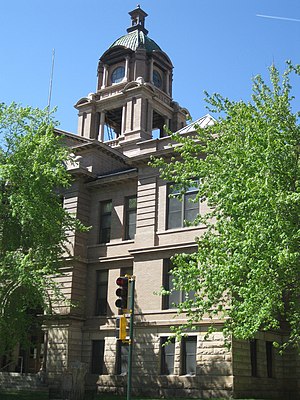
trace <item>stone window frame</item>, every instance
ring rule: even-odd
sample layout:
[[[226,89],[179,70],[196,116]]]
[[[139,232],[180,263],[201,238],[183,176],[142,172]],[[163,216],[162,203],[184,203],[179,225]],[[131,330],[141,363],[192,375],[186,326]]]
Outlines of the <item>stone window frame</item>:
[[[105,339],[100,339],[98,340],[92,340],[91,347],[91,359],[90,368],[91,374],[103,375],[104,371],[104,359],[105,343]]]
[[[182,338],[181,340],[180,361],[181,359],[180,368],[180,375],[191,376],[196,376],[197,374],[197,347],[198,339],[197,335],[190,335]],[[187,360],[189,356],[192,356],[194,364],[194,373],[188,373],[187,370],[188,360]],[[187,352],[187,343],[189,342],[194,343],[195,347],[194,352],[191,353]]]
[[[101,270],[97,270],[96,273],[96,289],[95,310],[95,315],[100,316],[106,316],[108,311],[108,279],[109,271],[108,269],[105,269]]]
[[[124,206],[124,240],[134,240],[136,232],[136,227],[137,207],[137,196],[136,194],[134,195],[125,197]],[[130,216],[133,216],[131,215],[135,215],[135,224],[130,224]],[[130,225],[134,226],[134,233],[132,237],[131,236],[130,229]],[[132,200],[135,199],[135,207],[130,207],[130,200]]]
[[[157,88],[162,90],[163,88],[163,73],[159,69],[155,67],[153,70],[152,76],[151,78],[154,86]],[[159,85],[157,84],[158,82],[160,83]],[[158,81],[157,79],[158,77]]]
[[[173,309],[177,308],[175,303],[183,302],[185,300],[194,297],[195,294],[193,290],[187,294],[184,290],[175,290],[170,294],[162,296],[162,309],[164,310]],[[173,267],[172,263],[170,259],[163,259],[163,270],[162,285],[165,290],[170,291],[172,290],[172,276],[171,272]]]
[[[200,212],[200,201],[194,202],[189,201],[191,194],[193,199],[197,196],[198,190],[199,181],[195,180],[195,186],[191,186],[186,192],[182,194],[182,198],[180,201],[178,198],[170,197],[173,194],[179,194],[179,190],[177,190],[175,184],[171,182],[167,184],[167,197],[166,206],[167,204],[166,213],[166,230],[179,229],[185,229],[185,221],[190,221],[187,217],[188,212],[192,210],[197,210],[197,214],[201,213]],[[172,224],[170,217],[172,212],[173,214],[178,213],[180,216],[180,224],[174,226],[174,221]],[[171,212],[172,202],[173,206],[177,207],[177,210]],[[193,205],[194,203],[195,207],[188,207],[188,205]]]
[[[254,377],[258,377],[258,356],[257,358],[258,352],[258,343],[257,339],[253,339],[249,341],[250,347],[250,356],[251,372],[251,376]]]
[[[112,203],[112,199],[108,199],[100,202],[100,213],[99,240],[99,244],[105,244],[110,242],[111,238],[111,222],[113,205]],[[110,203],[110,211],[105,211],[105,206]],[[105,225],[110,225],[108,226]]]
[[[109,81],[110,85],[117,85],[125,81],[126,75],[126,65],[125,61],[123,61],[118,63],[117,63],[110,66],[109,69]],[[117,81],[118,82],[113,82],[112,79],[114,72],[118,70],[120,68],[124,68],[124,75],[121,80]]]
[[[175,375],[175,363],[176,347],[176,343],[175,338],[170,339],[170,343],[164,346],[165,343],[168,342],[169,338],[168,336],[161,336],[160,339],[160,375]],[[168,357],[171,361],[172,365],[172,372],[169,372],[168,368],[170,363],[166,361]],[[168,350],[167,354],[166,350]]]
[[[271,341],[266,341],[265,345],[266,353],[266,367],[267,377],[270,378],[274,378],[274,349],[273,342]]]

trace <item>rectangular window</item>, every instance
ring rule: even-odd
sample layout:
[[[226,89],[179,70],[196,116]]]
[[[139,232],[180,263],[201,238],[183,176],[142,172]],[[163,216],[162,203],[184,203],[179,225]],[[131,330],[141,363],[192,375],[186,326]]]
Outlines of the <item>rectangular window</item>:
[[[160,345],[161,351],[161,374],[164,375],[170,375],[174,374],[174,370],[175,350],[175,342],[174,338],[170,343],[166,344],[167,340],[168,342],[168,337],[163,337],[162,336]]]
[[[136,225],[137,205],[137,197],[135,196],[130,196],[132,197],[127,197],[125,200],[125,235],[124,239],[127,240],[133,240],[135,236],[136,230]]]
[[[93,341],[92,342],[92,352],[91,369],[91,373],[93,374],[97,374],[101,375],[103,374],[104,354],[104,347],[105,341],[103,340],[95,340]]]
[[[162,296],[163,305],[163,309],[167,309],[176,308],[178,304],[186,300],[193,299],[195,296],[195,291],[191,291],[187,292],[183,290],[178,290],[173,289],[174,287],[172,271],[173,266],[169,259],[165,259],[163,269],[163,286],[165,290],[170,291],[170,294]]]
[[[117,347],[116,366],[116,374],[119,375],[126,375],[128,370],[128,359],[129,347],[127,343],[123,343],[119,340],[117,343]]]
[[[273,356],[273,342],[269,341],[266,341],[266,354],[267,370],[267,374],[268,378],[272,378],[274,376],[273,369],[274,368],[273,361],[274,361]]]
[[[108,270],[98,270],[100,271],[96,271],[96,307],[95,314],[98,315],[103,315],[103,316],[107,315],[107,302],[108,280]]]
[[[59,195],[58,198],[58,200],[62,208],[64,208],[64,203],[65,197],[63,195]]]
[[[251,340],[250,341],[250,353],[251,371],[251,376],[253,377],[257,377],[257,340],[255,339]]]
[[[110,241],[111,235],[111,222],[112,206],[112,202],[113,201],[109,200],[108,201],[104,201],[100,203],[100,223],[99,242],[102,243],[107,243]]]
[[[199,201],[194,202],[195,199],[198,192],[198,183],[196,180],[194,184],[190,186],[180,199],[176,197],[169,197],[181,193],[173,186],[168,184],[167,219],[167,229],[171,229],[180,228],[185,226],[185,221],[191,222],[195,220],[199,212]]]
[[[196,375],[196,365],[197,343],[197,338],[196,336],[192,336],[190,337],[185,337],[183,338],[181,343],[182,349],[181,353],[182,357],[182,375]]]

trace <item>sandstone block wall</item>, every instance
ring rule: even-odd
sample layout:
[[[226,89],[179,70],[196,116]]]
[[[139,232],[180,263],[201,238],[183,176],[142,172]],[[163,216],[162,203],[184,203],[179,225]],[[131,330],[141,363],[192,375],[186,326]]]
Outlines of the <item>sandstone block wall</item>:
[[[262,332],[257,334],[257,376],[252,376],[251,366],[250,345],[250,341],[240,341],[234,340],[232,345],[233,363],[234,387],[234,393],[236,397],[257,398],[291,399],[295,400],[300,397],[296,392],[296,360],[291,351],[282,355],[279,352],[274,346],[272,349],[272,377],[268,377],[267,368],[266,341],[271,342],[276,341],[280,343],[283,338],[278,334],[268,332],[264,333]]]
[[[168,336],[167,329],[162,327],[145,329],[136,327],[133,361],[133,376],[132,380],[133,394],[141,396],[150,396],[174,398],[179,397],[201,398],[223,397],[228,398],[232,395],[233,380],[231,362],[231,352],[225,347],[222,333],[215,333],[204,342],[204,332],[188,333],[197,337],[197,354],[196,359],[197,367],[195,376],[181,375],[182,356],[181,351],[181,342],[175,341],[174,375],[161,375],[161,351],[160,338]],[[91,387],[96,384],[99,392],[106,392],[120,394],[124,394],[126,389],[127,377],[116,374],[116,358],[117,340],[112,336],[107,337],[104,331],[101,336],[105,341],[105,349],[104,356],[105,370],[103,375],[97,376],[89,374],[87,378],[87,385]],[[90,358],[89,353],[91,349],[90,339],[95,337],[95,334],[85,334],[86,344],[84,348],[86,361]]]

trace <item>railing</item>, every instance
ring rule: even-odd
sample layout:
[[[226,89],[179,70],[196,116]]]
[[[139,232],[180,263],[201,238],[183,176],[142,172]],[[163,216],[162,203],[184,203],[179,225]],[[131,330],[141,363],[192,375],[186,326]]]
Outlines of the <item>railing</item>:
[[[11,361],[5,365],[4,366],[0,368],[0,372],[2,372],[6,370],[10,365],[15,365],[15,361]],[[21,360],[20,365],[20,372],[22,375],[23,371],[23,358],[24,357],[20,356],[19,355],[18,360]]]
[[[117,139],[110,140],[105,142],[105,144],[111,147],[115,147],[118,146],[119,142],[119,138],[115,138]]]

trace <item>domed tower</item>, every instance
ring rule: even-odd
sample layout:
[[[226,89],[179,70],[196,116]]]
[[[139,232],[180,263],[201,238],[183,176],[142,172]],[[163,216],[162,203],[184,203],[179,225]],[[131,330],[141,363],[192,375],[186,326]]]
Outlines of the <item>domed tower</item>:
[[[156,138],[165,136],[164,125],[172,131],[176,131],[186,125],[187,110],[182,108],[172,100],[172,76],[173,66],[169,57],[149,36],[145,24],[146,13],[139,6],[129,13],[131,20],[131,25],[127,30],[127,34],[116,40],[100,58],[98,66],[98,76],[97,91],[86,98],[80,99],[75,106],[79,112],[78,131],[79,135],[104,142],[113,147],[119,148],[124,154],[129,153],[136,148],[137,142],[152,139],[154,130]]]

